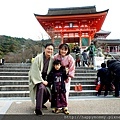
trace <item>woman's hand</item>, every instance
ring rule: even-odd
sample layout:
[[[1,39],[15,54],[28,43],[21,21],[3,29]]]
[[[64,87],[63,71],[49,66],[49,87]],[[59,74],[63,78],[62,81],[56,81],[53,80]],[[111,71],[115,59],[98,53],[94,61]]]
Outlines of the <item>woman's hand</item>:
[[[66,74],[70,73],[69,72],[69,70],[66,66],[65,71],[66,69]]]
[[[68,79],[65,80],[65,83],[68,83],[71,79],[69,76]]]

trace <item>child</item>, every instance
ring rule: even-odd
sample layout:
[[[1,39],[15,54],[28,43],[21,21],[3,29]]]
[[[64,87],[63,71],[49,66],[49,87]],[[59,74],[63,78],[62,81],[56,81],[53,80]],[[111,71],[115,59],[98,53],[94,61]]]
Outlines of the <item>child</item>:
[[[51,93],[51,97],[52,95],[51,102],[51,108],[53,108],[52,112],[57,113],[61,112],[61,109],[59,108],[63,108],[62,109],[65,114],[69,114],[69,112],[66,108],[67,106],[66,95],[65,80],[67,80],[68,76],[67,73],[68,75],[68,70],[64,68],[66,67],[61,66],[61,61],[59,60],[55,60],[53,63],[53,67],[47,78],[49,88],[52,84]]]
[[[83,62],[83,66],[87,65],[89,67],[88,61],[88,57],[87,52],[85,49],[82,53]]]

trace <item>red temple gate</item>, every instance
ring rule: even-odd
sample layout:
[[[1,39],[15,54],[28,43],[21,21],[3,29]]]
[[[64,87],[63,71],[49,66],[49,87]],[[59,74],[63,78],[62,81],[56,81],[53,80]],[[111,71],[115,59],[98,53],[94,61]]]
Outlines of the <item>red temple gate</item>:
[[[101,28],[103,24],[105,19],[108,12],[108,10],[97,12],[96,11],[96,7],[94,6],[86,6],[88,7],[84,7],[60,8],[53,8],[49,9],[47,14],[45,15],[39,15],[35,14],[35,16],[38,21],[51,38],[53,43],[56,39],[60,39],[61,43],[75,43],[77,42],[81,48],[83,48],[89,45],[93,39],[96,32],[97,32],[102,29]]]

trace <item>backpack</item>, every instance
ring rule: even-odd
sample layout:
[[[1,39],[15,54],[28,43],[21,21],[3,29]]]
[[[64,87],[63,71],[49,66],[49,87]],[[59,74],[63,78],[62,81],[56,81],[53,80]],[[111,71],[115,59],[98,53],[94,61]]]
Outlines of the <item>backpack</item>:
[[[89,54],[93,54],[94,52],[93,53],[94,49],[93,51],[93,46],[90,46],[89,53]]]

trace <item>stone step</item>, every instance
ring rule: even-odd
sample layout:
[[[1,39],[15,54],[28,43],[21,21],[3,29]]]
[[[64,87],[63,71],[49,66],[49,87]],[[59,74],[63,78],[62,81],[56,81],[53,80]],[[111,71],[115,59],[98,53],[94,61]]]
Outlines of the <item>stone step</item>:
[[[77,70],[81,69],[82,70],[97,70],[91,67],[85,67],[81,66],[79,67],[74,68]]]
[[[31,64],[32,63],[5,63],[4,65],[0,65],[0,68],[30,68]]]
[[[87,96],[91,95],[92,96],[96,96],[97,92],[96,90],[84,90],[80,91],[70,90],[70,96]]]
[[[26,69],[30,69],[30,66],[0,66],[0,68],[4,68],[3,69],[5,68],[9,69],[10,68],[14,68],[15,69],[20,68],[24,69],[22,68]]]
[[[87,69],[94,70],[92,67],[87,67],[82,66],[74,68],[76,69],[80,69],[87,70],[85,69],[89,70]]]
[[[1,68],[0,66],[0,72],[5,71],[6,72],[10,72],[14,71],[15,72],[20,72],[18,71],[23,72],[21,71],[26,72],[27,72],[31,69],[29,67],[25,68],[21,67],[23,68],[19,67],[12,67],[8,68],[10,67],[5,68],[7,67]],[[74,73],[97,73],[97,71],[95,70],[83,70],[79,69],[74,71],[76,72]]]
[[[0,85],[24,85],[28,84],[29,80],[27,79],[23,79],[25,80],[21,79],[11,79],[13,80],[9,79],[4,80],[6,79],[2,80],[0,80]],[[79,84],[84,85],[95,85],[95,80],[76,80],[78,81],[74,80],[74,82],[72,79],[71,84],[71,85],[75,85]]]
[[[81,85],[83,90],[95,90],[95,85]],[[71,85],[70,88],[70,90],[75,90],[75,85]]]
[[[22,72],[24,71],[19,72],[15,71],[10,72],[12,71],[7,72],[9,71],[6,72],[4,71],[1,72],[0,70],[0,76],[14,76],[12,75],[17,76],[28,76],[28,71],[26,72],[27,71]],[[75,73],[75,76],[96,76],[96,73]]]
[[[0,86],[0,91],[29,91],[29,86],[27,85],[2,85],[4,86]]]
[[[0,76],[0,80],[28,80],[28,76]]]
[[[28,76],[0,76],[0,80],[28,80]],[[75,76],[75,78],[71,80],[95,80],[96,78],[96,76]]]
[[[8,84],[13,85],[11,84],[15,85],[24,84],[28,84],[29,80],[28,79],[26,80],[19,80],[21,79],[13,80],[9,80],[3,79],[5,80],[0,80],[0,85],[10,85]],[[84,80],[72,80],[71,83],[71,85],[75,85],[80,83],[82,85],[94,85],[95,83],[95,81],[93,80],[86,80],[88,81]]]
[[[21,85],[16,84],[12,85],[14,84],[9,85],[11,84],[8,85],[8,84],[4,85],[1,85],[0,87],[0,91],[25,91],[23,90],[29,91],[29,85],[27,84],[19,84]],[[82,85],[83,90],[95,90],[95,85]],[[76,85],[71,85],[70,88],[72,90],[74,90],[75,86]]]
[[[95,80],[91,79],[93,80],[71,80],[71,85],[75,85],[80,83],[82,85],[94,85],[95,84]]]
[[[96,96],[97,92],[96,90],[84,90],[80,91],[70,90],[70,96]],[[108,91],[108,95],[113,95],[114,93],[114,91],[110,91],[109,93]],[[101,95],[105,94],[104,93],[104,91],[101,91]]]
[[[28,76],[28,72],[0,72],[0,76]]]
[[[75,76],[96,76],[98,74],[94,73],[88,73],[90,72],[86,73],[75,73]]]
[[[9,71],[5,72],[7,71],[3,71],[1,72],[0,70],[0,76],[6,76],[11,75],[9,76],[13,75],[11,76],[15,75],[13,76],[19,76],[17,75],[22,76],[20,75],[24,76],[28,76],[28,71],[23,71],[19,72],[15,71]],[[96,76],[96,73],[75,73],[75,76]]]
[[[0,91],[0,97],[29,97],[29,91]]]
[[[0,97],[29,97],[29,91],[0,91]],[[70,90],[70,94],[69,95],[70,97],[79,96],[96,96],[97,92],[96,90],[86,90],[78,91]],[[108,92],[108,95],[114,95],[114,91],[110,92]],[[104,93],[104,91],[101,91],[101,95],[105,94]]]
[[[0,80],[0,86],[5,85],[28,85],[29,81],[27,80]]]
[[[95,76],[75,76],[73,80],[94,80],[98,77]]]
[[[97,71],[89,70],[83,70],[79,69],[81,70],[75,70],[75,73],[97,73]]]
[[[29,72],[29,68],[0,68],[0,72]]]

